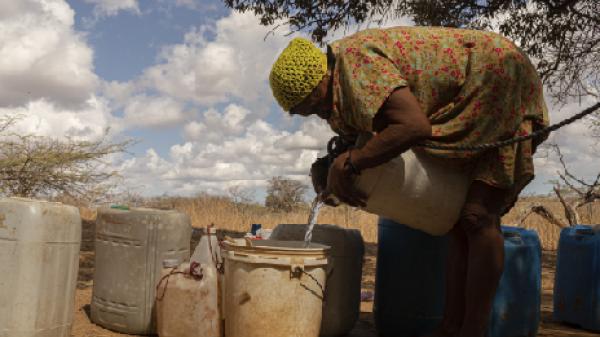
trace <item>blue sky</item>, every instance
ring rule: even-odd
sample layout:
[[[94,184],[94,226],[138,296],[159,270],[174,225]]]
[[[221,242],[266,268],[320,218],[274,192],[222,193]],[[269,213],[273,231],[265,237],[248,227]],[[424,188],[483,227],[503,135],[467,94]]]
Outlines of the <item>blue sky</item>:
[[[326,124],[316,118],[287,117],[274,103],[267,81],[270,65],[289,40],[287,28],[283,27],[265,41],[264,37],[271,28],[259,26],[258,19],[251,14],[232,13],[218,0],[2,0],[0,4],[0,114],[19,113],[27,117],[14,128],[19,132],[55,137],[99,138],[108,127],[112,139],[134,138],[138,141],[129,154],[111,157],[110,167],[122,173],[124,189],[145,195],[191,195],[202,192],[226,194],[233,187],[254,191],[257,200],[262,201],[266,180],[273,176],[280,175],[309,183],[308,173],[310,165],[319,153],[323,153],[327,140],[333,135]],[[597,141],[589,137],[589,127],[581,122],[552,135],[551,140],[560,144],[568,162],[577,174],[590,177],[600,166]],[[547,193],[551,187],[546,182],[555,176],[559,168],[556,158],[541,156],[535,160],[539,175],[525,192],[530,193]],[[562,119],[591,104],[591,97],[562,107],[551,106],[553,122]],[[387,25],[406,24],[407,20],[400,19]],[[345,33],[335,32],[334,37],[341,37]]]
[[[156,62],[156,56],[160,50],[164,46],[183,42],[184,34],[194,26],[211,24],[229,12],[220,1],[202,1],[203,6],[199,8],[161,4],[154,1],[138,2],[139,12],[131,10],[124,10],[117,15],[97,18],[94,12],[95,5],[81,0],[70,0],[66,2],[75,10],[75,29],[87,33],[87,40],[93,47],[95,53],[94,64],[97,74],[107,81],[126,81],[141,74],[143,70]]]

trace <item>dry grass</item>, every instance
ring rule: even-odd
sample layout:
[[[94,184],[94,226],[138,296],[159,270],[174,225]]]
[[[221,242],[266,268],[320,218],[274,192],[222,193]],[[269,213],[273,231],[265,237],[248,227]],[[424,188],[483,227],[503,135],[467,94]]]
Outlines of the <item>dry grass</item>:
[[[193,227],[205,227],[212,224],[221,229],[244,232],[248,231],[251,223],[260,223],[265,228],[273,228],[280,223],[306,223],[309,215],[309,205],[298,206],[293,212],[274,212],[273,210],[257,204],[247,204],[235,203],[226,198],[202,196],[195,198],[173,198],[150,201],[149,205],[161,208],[172,208],[182,211],[190,216]],[[319,217],[319,223],[334,224],[347,228],[355,228],[360,229],[365,240],[372,242],[376,242],[376,232],[377,216],[346,206],[342,206],[334,208],[325,206],[321,210]]]
[[[305,223],[308,218],[309,209],[308,205],[298,207],[292,212],[277,212],[257,204],[236,203],[227,197],[201,196],[193,198],[183,198],[179,197],[150,199],[143,201],[143,206],[165,209],[176,209],[189,215],[193,226],[197,228],[204,227],[213,224],[220,229],[241,232],[248,232],[251,223],[260,223],[265,228],[274,228],[277,224],[286,223]],[[367,242],[377,242],[377,216],[346,206],[335,207],[322,207],[318,222],[322,224],[333,224],[348,228],[359,229]],[[551,211],[558,219],[566,222],[562,206],[556,199],[547,197],[526,197],[520,199],[512,210],[502,218],[502,223],[509,225],[519,225],[523,216],[532,205],[541,204]],[[522,223],[523,227],[537,231],[544,249],[556,250],[561,228],[552,224],[537,214],[531,214]],[[600,224],[600,202],[596,202],[578,209],[584,223]],[[82,218],[92,220],[95,215],[95,211],[85,208],[81,208]]]

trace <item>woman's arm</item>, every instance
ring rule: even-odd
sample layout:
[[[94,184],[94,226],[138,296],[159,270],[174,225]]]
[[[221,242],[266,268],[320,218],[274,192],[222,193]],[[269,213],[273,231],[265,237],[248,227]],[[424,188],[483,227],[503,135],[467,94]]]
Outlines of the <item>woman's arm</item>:
[[[336,158],[329,170],[327,182],[326,195],[332,193],[342,201],[352,206],[366,206],[366,196],[353,186],[353,168],[349,167],[346,162],[349,156],[352,166],[358,170],[374,167],[391,160],[422,140],[431,136],[431,126],[427,117],[421,110],[418,102],[408,87],[403,87],[394,91],[388,98],[373,120],[373,128],[378,131],[361,149],[347,151]]]
[[[396,157],[421,141],[431,136],[431,125],[426,115],[423,113],[417,100],[408,87],[402,87],[394,91],[386,101],[384,105],[373,119],[373,128],[378,132],[360,149],[353,149],[351,155],[351,163],[359,170],[374,167],[382,164]]]

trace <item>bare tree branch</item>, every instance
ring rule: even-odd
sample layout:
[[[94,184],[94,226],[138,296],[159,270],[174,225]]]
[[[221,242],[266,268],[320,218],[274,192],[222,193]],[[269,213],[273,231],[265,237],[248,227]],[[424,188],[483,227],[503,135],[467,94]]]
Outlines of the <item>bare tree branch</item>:
[[[4,127],[5,134],[0,134],[0,194],[14,196],[29,197],[46,196],[54,194],[61,194],[86,198],[89,193],[119,174],[106,168],[107,164],[104,159],[107,155],[123,152],[134,142],[130,140],[119,142],[112,142],[107,139],[107,135],[97,141],[84,141],[67,138],[63,140],[27,135],[20,135],[6,132],[15,120],[11,119],[8,126]]]
[[[574,226],[581,223],[579,215],[577,211],[573,206],[566,202],[561,193],[559,188],[555,187],[554,186],[554,191],[558,197],[560,202],[563,206],[565,212],[565,216],[571,226]]]
[[[551,223],[561,228],[569,227],[568,225],[559,220],[554,216],[552,212],[542,205],[533,205],[530,209],[526,211],[526,214],[520,216],[520,222],[519,226],[522,227],[526,219],[532,214],[538,214]]]

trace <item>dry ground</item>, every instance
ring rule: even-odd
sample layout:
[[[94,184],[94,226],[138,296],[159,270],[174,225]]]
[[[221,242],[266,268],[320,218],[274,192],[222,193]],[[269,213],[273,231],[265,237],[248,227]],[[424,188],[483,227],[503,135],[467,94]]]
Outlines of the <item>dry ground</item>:
[[[93,267],[93,234],[94,230],[92,222],[86,222],[80,260],[80,274],[75,306],[75,314],[72,337],[108,337],[127,336],[106,330],[90,322],[89,317],[89,304],[91,299]],[[549,337],[562,337],[573,336],[584,337],[600,335],[575,329],[553,322],[552,317],[552,294],[556,255],[554,251],[544,251],[543,262],[543,282],[542,321],[538,336]],[[350,337],[377,337],[371,315],[372,303],[364,302],[361,306],[362,311],[360,319]],[[366,258],[363,274],[363,290],[373,290],[374,286],[375,261],[376,257],[376,244],[371,243],[367,245]]]

